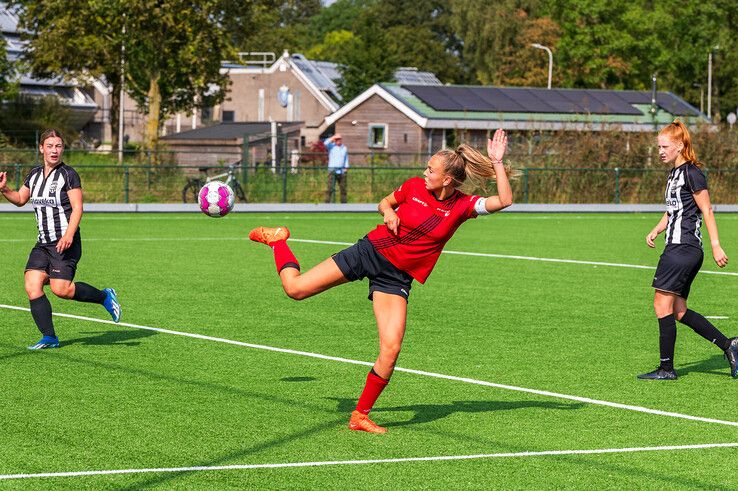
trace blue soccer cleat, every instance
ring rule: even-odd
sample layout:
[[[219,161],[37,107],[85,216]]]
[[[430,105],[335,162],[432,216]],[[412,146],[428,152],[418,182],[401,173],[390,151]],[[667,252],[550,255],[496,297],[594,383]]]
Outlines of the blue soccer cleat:
[[[57,348],[60,346],[58,338],[53,336],[43,336],[38,342],[33,345],[27,347],[30,350],[37,350],[53,348]]]
[[[121,307],[118,301],[115,290],[111,288],[107,288],[102,291],[106,294],[106,299],[104,300],[103,305],[110,314],[114,322],[117,323],[119,322],[121,314]]]

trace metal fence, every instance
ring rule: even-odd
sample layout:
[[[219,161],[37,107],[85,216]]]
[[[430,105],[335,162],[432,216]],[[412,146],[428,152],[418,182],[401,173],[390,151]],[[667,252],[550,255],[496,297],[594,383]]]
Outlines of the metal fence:
[[[524,167],[519,169],[520,175],[512,183],[515,201],[519,203],[659,203],[663,201],[663,191],[667,174],[666,169],[657,169]],[[203,178],[206,174],[197,167],[140,164],[108,165],[74,164],[81,177],[86,202],[111,203],[174,203],[183,201],[182,191],[190,179]],[[248,203],[324,203],[331,180],[325,166],[299,166],[294,168],[287,164],[280,164],[275,167],[260,165],[240,166],[237,178],[243,187]],[[376,203],[410,177],[421,176],[424,166],[411,166],[386,166],[352,167],[347,174],[348,203]],[[712,203],[738,204],[738,169],[706,170]],[[0,170],[7,171],[9,184],[18,188],[33,164],[16,163],[12,164],[0,164]],[[225,172],[227,167],[212,167],[207,169],[207,176]],[[493,182],[488,190],[464,190],[477,193],[495,193]],[[332,195],[332,201],[337,200],[340,195],[337,188]]]

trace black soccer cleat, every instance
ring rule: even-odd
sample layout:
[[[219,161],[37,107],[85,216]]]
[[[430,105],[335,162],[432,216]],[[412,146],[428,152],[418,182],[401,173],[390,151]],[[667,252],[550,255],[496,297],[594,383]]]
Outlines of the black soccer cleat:
[[[666,370],[660,366],[655,370],[648,373],[638,375],[637,377],[638,379],[653,380],[677,380],[677,373],[673,370]]]
[[[730,338],[730,343],[728,348],[725,352],[725,356],[730,364],[731,376],[734,378],[738,378],[738,337]]]

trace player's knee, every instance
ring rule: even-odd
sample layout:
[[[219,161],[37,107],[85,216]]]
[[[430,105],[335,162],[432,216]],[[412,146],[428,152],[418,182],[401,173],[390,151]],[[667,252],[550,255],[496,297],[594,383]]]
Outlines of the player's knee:
[[[26,279],[24,284],[25,290],[27,294],[30,299],[34,299],[40,297],[43,293],[43,284],[37,281],[30,281]]]
[[[385,360],[394,364],[399,356],[401,349],[401,342],[390,342],[388,343],[381,343],[380,348],[380,357],[384,358]]]
[[[674,312],[675,317],[677,321],[681,321],[686,312],[686,308],[682,309],[676,309]]]
[[[71,285],[56,285],[52,284],[51,287],[52,292],[58,297],[65,299],[71,299],[73,295]]]

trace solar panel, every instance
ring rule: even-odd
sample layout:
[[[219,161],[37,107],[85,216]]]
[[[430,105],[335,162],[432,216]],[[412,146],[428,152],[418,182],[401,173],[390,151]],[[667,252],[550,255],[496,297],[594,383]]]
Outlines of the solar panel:
[[[659,107],[677,116],[699,116],[700,112],[698,110],[672,94],[660,92],[657,95],[657,103]]]
[[[426,86],[409,84],[401,86],[437,111],[497,112],[594,114],[643,115],[641,111],[632,104],[651,104],[651,93],[647,91],[616,91],[585,89],[500,88],[481,86],[477,87],[457,86]],[[695,116],[699,115],[699,111],[674,95],[666,92],[658,92],[657,103],[660,108],[673,114]]]

